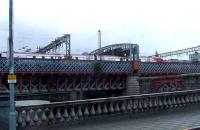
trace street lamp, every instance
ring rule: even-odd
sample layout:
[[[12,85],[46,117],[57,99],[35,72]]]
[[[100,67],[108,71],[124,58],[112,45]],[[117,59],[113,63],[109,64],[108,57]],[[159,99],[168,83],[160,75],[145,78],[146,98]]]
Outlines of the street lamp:
[[[101,61],[101,30],[98,30],[98,43],[99,55]]]
[[[14,91],[14,84],[16,81],[16,76],[14,74],[14,65],[13,48],[13,0],[9,0],[9,72],[8,79],[10,94],[10,103],[9,120],[9,130],[16,130],[16,120],[15,105],[14,96],[15,98]]]

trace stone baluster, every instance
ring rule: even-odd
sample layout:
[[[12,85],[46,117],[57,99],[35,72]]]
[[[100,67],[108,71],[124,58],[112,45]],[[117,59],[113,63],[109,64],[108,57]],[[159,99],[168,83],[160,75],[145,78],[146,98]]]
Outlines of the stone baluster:
[[[63,116],[66,121],[70,121],[71,118],[70,117],[68,113],[68,110],[65,106]]]
[[[59,121],[61,119],[61,115],[60,108],[57,108],[56,111],[56,116],[55,116]]]
[[[91,112],[90,110],[91,116],[95,116],[96,112],[95,111],[94,104],[92,104],[91,107]]]
[[[169,108],[173,108],[173,104],[172,103],[170,95],[168,98],[167,96],[167,103],[169,107]]]
[[[21,113],[22,118],[22,122],[21,126],[24,127],[26,126],[26,111],[24,109]]]
[[[39,109],[36,111],[38,118],[37,124],[40,125],[42,122],[41,118],[42,114],[42,110],[40,109]]]
[[[133,107],[134,111],[138,111],[138,100],[137,99],[133,101]]]
[[[120,112],[119,103],[117,101],[115,104],[115,112]]]
[[[17,121],[20,127],[23,127],[23,124],[22,126],[23,122],[22,112],[18,112],[18,117]]]
[[[144,100],[144,104],[143,104],[145,111],[148,107],[148,99],[146,97]]]
[[[75,120],[76,119],[76,115],[74,106],[71,106],[71,108],[70,115],[71,119]]]
[[[90,116],[89,115],[88,105],[86,105],[84,109],[84,116],[86,117]]]
[[[168,105],[166,99],[168,97],[163,97],[163,104],[165,108],[168,108]]]
[[[172,101],[173,107],[175,107],[176,109],[177,105],[175,96],[172,96]]]
[[[189,98],[190,103],[194,103],[193,94],[191,94],[190,93]]]
[[[126,105],[125,101],[121,101],[121,110],[122,112],[126,112],[126,108],[125,103]]]
[[[139,99],[138,102],[138,107],[139,111],[143,111],[143,99]]]
[[[177,104],[180,108],[182,106],[180,98],[180,96],[177,96],[176,101],[177,99]]]
[[[48,118],[50,122],[55,123],[55,117],[53,112],[53,108],[50,108],[50,110]]]
[[[110,102],[109,107],[109,112],[112,113],[114,112],[113,103],[114,102]]]
[[[189,96],[190,95],[186,95],[185,98],[186,104],[189,104],[190,103]]]
[[[80,106],[78,106],[78,113],[77,114],[80,119],[82,119],[83,114],[82,111],[82,107]]]
[[[30,120],[31,118],[29,125],[32,126],[35,124],[34,121],[34,111],[35,110],[31,109],[27,112],[30,114]]]
[[[100,115],[102,114],[102,110],[101,105],[102,104],[98,103],[97,108],[97,114]]]
[[[18,112],[17,121],[18,126],[21,126],[22,122],[22,117],[20,112],[18,110],[17,114]]]
[[[164,108],[163,105],[161,97],[159,98],[158,99],[158,104],[160,109],[163,109]]]
[[[31,118],[30,113],[29,110],[26,114],[26,119],[25,119],[28,125],[29,124],[30,126]]]
[[[153,98],[153,105],[157,110],[158,108],[158,102],[157,98]]]
[[[196,103],[196,94],[192,94],[193,96],[193,103]]]
[[[127,105],[127,110],[130,112],[132,112],[132,104],[133,106],[132,100],[128,100]]]
[[[153,107],[152,98],[149,98],[148,102],[149,100],[149,109],[151,109]]]
[[[44,123],[48,122],[48,119],[46,115],[46,111],[48,111],[48,109],[44,109],[43,111],[42,109],[41,121]]]
[[[18,111],[15,111],[16,115],[16,127],[18,127],[18,113],[19,115]]]
[[[56,119],[60,122],[63,122],[64,121],[64,117],[63,119],[61,112],[61,108],[57,108],[56,111],[56,117],[55,115]]]
[[[198,98],[197,94],[194,94],[194,102],[197,103],[198,102]]]
[[[183,95],[181,97],[181,101],[184,107],[186,104],[185,99]]]
[[[106,114],[108,113],[107,105],[108,104],[104,103],[103,108],[103,113]]]

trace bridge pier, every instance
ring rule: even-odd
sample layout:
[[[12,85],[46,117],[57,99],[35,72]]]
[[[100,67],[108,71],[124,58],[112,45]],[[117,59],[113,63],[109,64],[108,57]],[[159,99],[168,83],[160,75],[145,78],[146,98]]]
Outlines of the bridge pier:
[[[127,76],[126,86],[125,95],[136,95],[140,94],[140,88],[138,80],[139,77],[137,76]]]

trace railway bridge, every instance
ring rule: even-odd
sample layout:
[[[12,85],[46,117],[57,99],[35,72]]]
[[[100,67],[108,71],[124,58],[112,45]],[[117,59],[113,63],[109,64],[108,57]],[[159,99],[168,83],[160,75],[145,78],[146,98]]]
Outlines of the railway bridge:
[[[118,46],[110,47],[97,51],[90,55],[84,55],[81,60],[80,57],[75,57],[65,58],[65,56],[59,55],[51,55],[41,56],[40,54],[32,55],[27,53],[28,57],[21,57],[19,53],[15,56],[15,72],[17,76],[17,81],[15,88],[16,100],[28,100],[26,99],[48,100],[48,103],[38,105],[16,106],[17,120],[16,125],[18,129],[37,129],[42,128],[56,124],[66,124],[96,120],[103,118],[114,117],[128,115],[136,115],[144,113],[148,113],[164,111],[164,112],[186,108],[193,106],[198,106],[200,99],[200,92],[199,88],[200,78],[200,63],[184,62],[141,62],[138,58],[139,53],[137,45],[132,46],[128,52],[126,45],[121,44]],[[8,86],[7,82],[8,68],[8,62],[6,57],[1,54],[0,63],[0,106],[1,104],[0,116],[1,126],[4,130],[6,125],[8,116]],[[116,56],[103,56],[104,52],[107,54],[114,54],[109,52],[120,51],[124,52]],[[124,54],[129,57],[124,57]],[[119,49],[120,47],[125,49]]]
[[[71,61],[52,59],[26,59],[16,58],[15,63],[15,71],[17,75],[17,83],[15,88],[16,96],[20,98],[20,96],[24,98],[35,98],[40,95],[44,98],[47,96],[52,95],[58,94],[59,96],[64,95],[65,99],[61,100],[71,100],[89,98],[112,96],[116,95],[121,96],[127,92],[131,94],[143,94],[147,93],[179,90],[198,89],[199,84],[200,80],[198,76],[200,71],[200,63],[171,63],[173,62],[165,63],[148,62],[128,61],[91,61],[69,60]],[[0,73],[1,71],[0,79],[1,87],[8,87],[7,82],[7,78],[8,70],[7,66],[8,62],[4,57],[0,61]],[[135,83],[135,88],[130,86]]]

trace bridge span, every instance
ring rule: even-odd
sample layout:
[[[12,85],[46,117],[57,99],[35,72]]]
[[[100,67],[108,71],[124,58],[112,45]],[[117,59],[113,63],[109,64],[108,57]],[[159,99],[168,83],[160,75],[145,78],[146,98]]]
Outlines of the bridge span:
[[[77,57],[74,58],[73,55],[69,57],[57,55],[51,55],[39,57],[37,52],[37,56],[21,57],[19,53],[15,59],[15,73],[17,76],[17,82],[15,85],[16,100],[23,100],[32,99],[49,101],[47,103],[38,105],[20,106],[16,106],[16,125],[19,130],[41,130],[46,129],[50,130],[59,128],[58,126],[74,124],[82,124],[89,122],[93,124],[93,121],[102,122],[108,119],[114,120],[118,118],[127,117],[122,120],[129,119],[127,116],[137,121],[134,117],[145,115],[149,117],[140,119],[147,123],[146,119],[155,121],[160,113],[168,113],[174,111],[179,112],[183,109],[190,109],[197,108],[200,103],[200,63],[184,62],[142,62],[134,58],[125,58],[120,56],[124,54],[136,54],[135,57],[138,57],[138,48],[135,44],[136,49],[127,49],[128,46],[119,45],[114,48],[110,47],[106,48],[103,52],[108,53],[121,51],[117,60],[109,60],[110,57],[105,57],[99,53],[92,56],[90,55],[81,60]],[[8,126],[8,112],[9,108],[8,103],[8,85],[7,81],[8,69],[8,62],[7,58],[2,56],[0,59],[0,129],[7,130],[4,126]],[[98,123],[97,126],[99,125],[106,129],[115,128],[115,125],[122,129],[120,126],[124,126],[124,129],[135,129],[138,125],[132,125],[131,119],[126,121],[121,121],[122,125],[116,124],[111,122],[108,126]],[[125,127],[126,122],[130,123],[128,128]],[[165,118],[163,118],[164,123],[169,121]],[[149,124],[141,123],[142,127]],[[89,128],[95,128],[92,124]],[[100,60],[97,55],[101,56]],[[189,125],[184,127],[191,127]],[[79,129],[74,127],[72,129]],[[96,52],[102,52],[101,50]],[[152,116],[152,119],[148,118]]]

